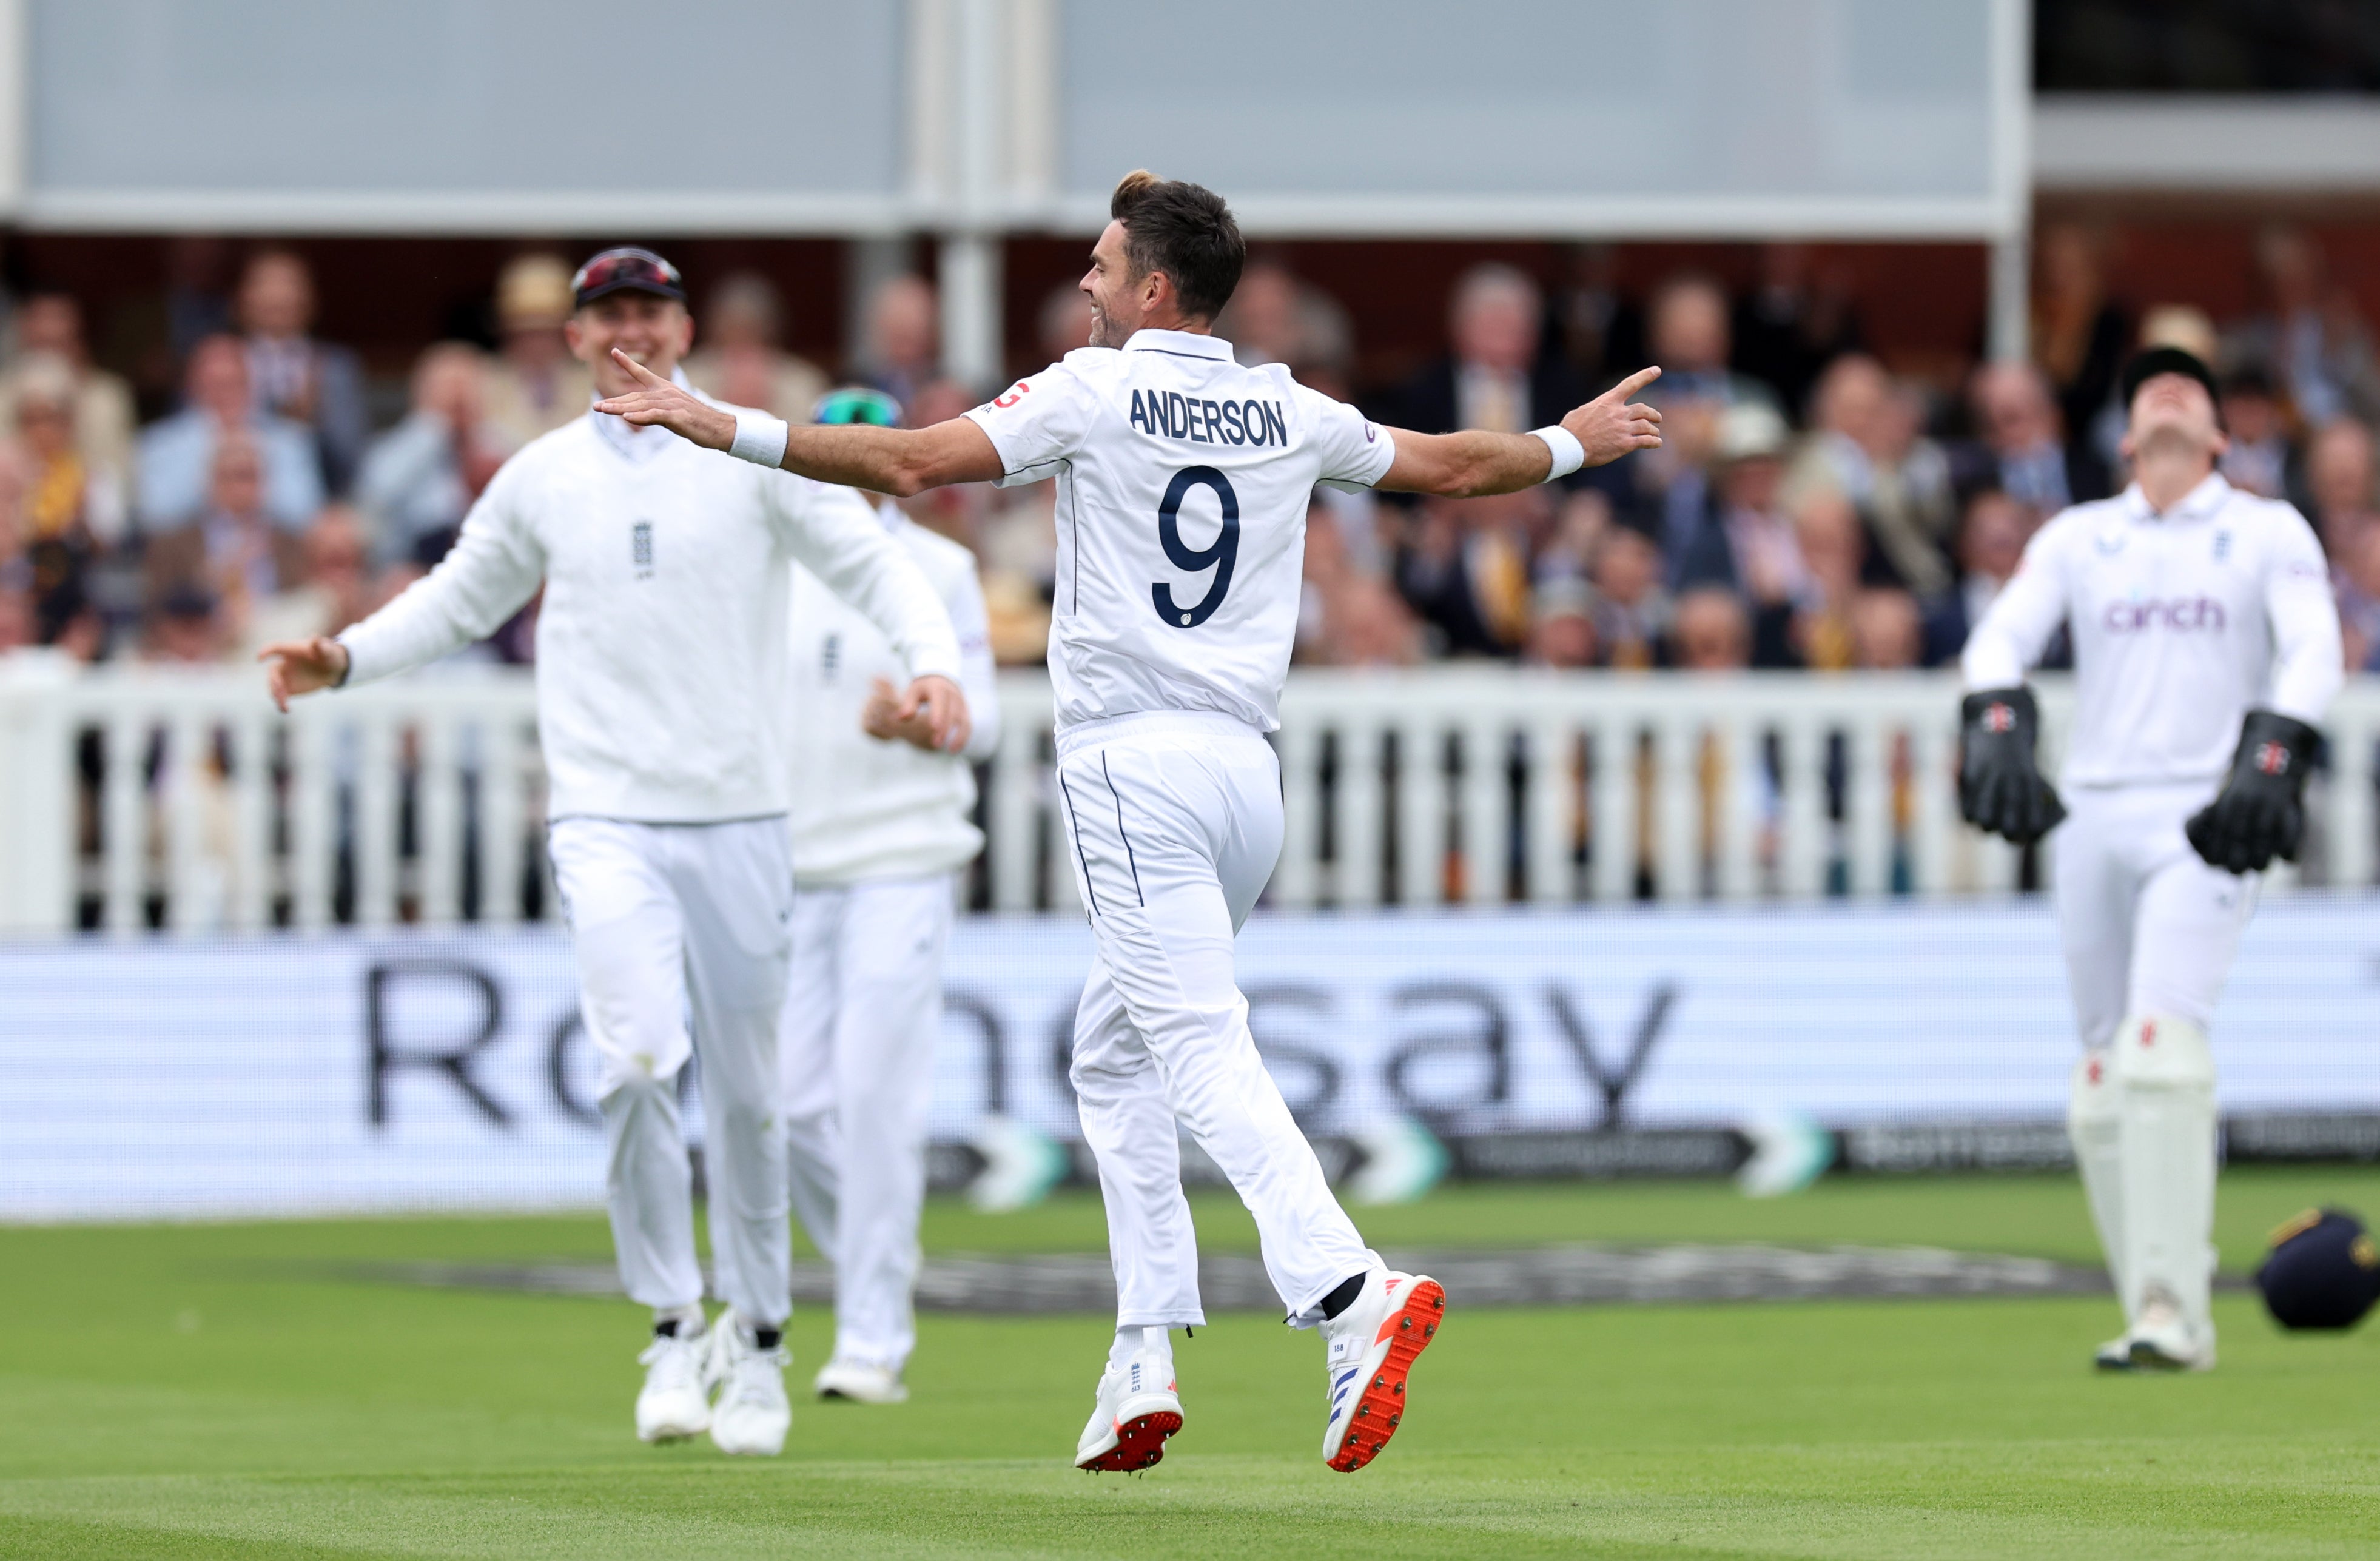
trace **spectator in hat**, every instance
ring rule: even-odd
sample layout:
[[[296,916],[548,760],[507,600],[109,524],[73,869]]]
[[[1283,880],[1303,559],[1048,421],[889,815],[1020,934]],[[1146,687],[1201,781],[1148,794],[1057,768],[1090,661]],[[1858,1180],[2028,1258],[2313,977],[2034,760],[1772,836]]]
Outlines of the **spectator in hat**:
[[[145,429],[139,440],[135,516],[143,533],[165,532],[195,522],[207,502],[219,443],[235,437],[252,446],[262,465],[263,510],[276,526],[294,532],[307,525],[324,501],[321,469],[310,433],[304,427],[256,407],[245,345],[235,336],[216,335],[202,339],[191,355],[186,377],[185,405],[181,411]]]
[[[316,295],[310,268],[302,258],[287,249],[267,248],[249,258],[237,296],[237,320],[246,340],[250,384],[259,412],[305,427],[310,434],[325,490],[343,494],[353,481],[370,431],[360,362],[350,349],[319,342],[310,335],[316,313]]]
[[[144,618],[140,657],[145,663],[198,667],[224,661],[231,645],[216,599],[200,581],[184,581],[171,585],[153,599]]]
[[[504,430],[506,442],[515,449],[588,413],[594,393],[589,370],[570,354],[563,331],[575,308],[570,268],[552,255],[531,252],[508,261],[499,277],[495,302],[501,355],[487,376],[485,416]]]
[[[725,278],[711,291],[701,321],[700,345],[685,361],[688,381],[698,389],[733,405],[753,406],[789,421],[806,421],[831,384],[820,367],[783,348],[783,312],[778,289],[763,275],[746,271]]]
[[[1729,408],[1718,420],[1716,477],[1711,502],[1678,571],[1681,589],[1712,585],[1765,604],[1789,601],[1800,588],[1803,572],[1782,497],[1791,434],[1781,416],[1766,404],[1749,403]]]
[[[1599,658],[1593,616],[1594,594],[1583,579],[1566,575],[1541,581],[1533,594],[1529,638],[1524,658],[1528,664],[1563,670],[1583,670],[1596,666]]]
[[[487,370],[482,353],[465,343],[433,344],[418,360],[413,376],[411,407],[404,420],[374,440],[363,466],[357,497],[372,522],[375,558],[380,563],[408,563],[426,568],[441,560],[457,535],[465,514],[512,450],[507,430],[486,413]]]
[[[0,379],[0,423],[14,424],[13,406],[27,368],[47,358],[66,364],[74,386],[73,420],[77,451],[92,479],[112,484],[119,493],[128,491],[136,418],[131,389],[122,378],[94,366],[90,359],[80,305],[71,294],[52,292],[30,295],[15,313],[16,349]]]

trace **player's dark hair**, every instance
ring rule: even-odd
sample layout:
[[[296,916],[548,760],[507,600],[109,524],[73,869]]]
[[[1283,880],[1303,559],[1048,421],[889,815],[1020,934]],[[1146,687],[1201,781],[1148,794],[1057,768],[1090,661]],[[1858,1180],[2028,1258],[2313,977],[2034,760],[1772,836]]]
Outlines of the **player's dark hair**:
[[[1146,170],[1135,170],[1120,180],[1111,196],[1111,215],[1124,227],[1126,254],[1136,278],[1160,270],[1172,280],[1183,314],[1210,321],[1226,304],[1236,288],[1245,259],[1245,243],[1224,200],[1213,192],[1190,182],[1161,179]]]

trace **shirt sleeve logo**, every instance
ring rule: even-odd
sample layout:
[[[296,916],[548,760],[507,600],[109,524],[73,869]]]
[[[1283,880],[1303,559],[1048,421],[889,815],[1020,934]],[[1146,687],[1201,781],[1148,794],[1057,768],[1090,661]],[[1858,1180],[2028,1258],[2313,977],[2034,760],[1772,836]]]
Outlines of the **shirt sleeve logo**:
[[[990,405],[997,409],[1005,409],[1014,406],[1028,393],[1031,387],[1027,381],[1020,381],[1008,392],[994,399]]]

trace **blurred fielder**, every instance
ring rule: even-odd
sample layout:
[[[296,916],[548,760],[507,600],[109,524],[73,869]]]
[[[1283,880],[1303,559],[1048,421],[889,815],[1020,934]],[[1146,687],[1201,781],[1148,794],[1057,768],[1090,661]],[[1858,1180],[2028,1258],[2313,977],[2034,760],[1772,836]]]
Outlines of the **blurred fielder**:
[[[1210,324],[1237,284],[1245,248],[1223,200],[1200,187],[1135,172],[1120,183],[1082,286],[1093,305],[1091,344],[963,417],[922,430],[803,427],[715,408],[650,371],[602,407],[767,466],[905,496],[944,482],[1056,480],[1060,550],[1050,661],[1057,699],[1059,793],[1098,955],[1077,1012],[1071,1077],[1101,1179],[1120,1298],[1119,1325],[1075,1461],[1086,1470],[1146,1469],[1183,1423],[1168,1329],[1201,1323],[1193,1228],[1178,1174],[1183,1125],[1225,1173],[1255,1217],[1268,1270],[1293,1324],[1324,1333],[1327,1377],[1326,1462],[1343,1472],[1367,1464],[1400,1424],[1409,1366],[1435,1334],[1445,1299],[1436,1280],[1390,1271],[1358,1236],[1258,1058],[1232,973],[1232,940],[1276,863],[1283,829],[1280,774],[1270,745],[1299,609],[1305,517],[1318,481],[1463,496],[1514,491],[1658,442],[1658,412],[1626,399],[1656,375],[1650,369],[1537,433],[1427,436],[1382,428],[1293,380],[1283,367],[1241,368]]]
[[[275,699],[390,676],[484,637],[545,587],[537,630],[538,725],[550,780],[549,853],[574,937],[585,1026],[601,1061],[610,1215],[624,1287],[656,1317],[636,1413],[638,1436],[652,1442],[710,1433],[723,1451],[775,1454],[788,1428],[781,1332],[789,1310],[788,1188],[775,1035],[786,988],[792,877],[784,817],[792,766],[788,673],[790,564],[797,559],[880,629],[910,680],[896,719],[953,746],[966,738],[958,648],[936,592],[857,493],[713,460],[679,442],[594,410],[529,444],[502,468],[470,513],[449,556],[388,606],[335,638],[276,644],[264,650]],[[567,337],[602,394],[634,388],[624,362],[671,376],[693,333],[676,269],[643,249],[612,249],[580,268]],[[677,1082],[691,1050],[698,1050],[709,1134],[706,1165],[717,1285],[729,1311],[709,1327],[694,1245],[689,1165],[678,1116]]]
[[[915,1342],[913,1312],[934,1047],[942,1015],[941,961],[949,936],[959,870],[981,851],[972,763],[989,756],[999,742],[997,696],[986,609],[972,553],[882,502],[878,518],[938,591],[956,632],[971,733],[960,752],[948,751],[921,715],[903,719],[896,686],[904,663],[887,637],[807,570],[795,567],[793,589],[793,696],[798,742],[793,755],[794,957],[779,1042],[794,1209],[836,1271],[836,1345],[813,1384],[820,1396],[881,1404],[906,1399],[901,1373]],[[817,407],[816,422],[898,427],[899,405],[878,391],[838,390]]]
[[[2064,510],[2032,540],[2021,568],[1973,633],[1964,653],[1961,803],[1969,821],[2025,844],[2067,820],[2055,846],[2056,897],[2083,1052],[2072,1075],[2069,1131],[2128,1327],[2095,1356],[2102,1369],[2207,1369],[2216,1358],[2209,1299],[2216,1150],[2214,1060],[2205,1035],[2265,866],[2298,853],[2302,793],[2321,720],[2342,681],[2340,633],[2324,558],[2313,531],[2292,507],[2231,489],[2215,469],[2225,447],[2209,369],[2187,352],[2159,347],[2134,357],[2121,377],[2129,420],[2122,448],[2135,478],[2120,496]],[[2034,768],[2035,708],[2022,680],[2061,622],[2071,625],[2079,697],[2058,795]]]

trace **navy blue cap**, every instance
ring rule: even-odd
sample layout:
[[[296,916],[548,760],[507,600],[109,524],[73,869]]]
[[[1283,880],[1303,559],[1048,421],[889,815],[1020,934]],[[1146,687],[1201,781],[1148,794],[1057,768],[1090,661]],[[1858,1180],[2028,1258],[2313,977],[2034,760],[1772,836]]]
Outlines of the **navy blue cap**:
[[[2287,1329],[2345,1329],[2357,1324],[2380,1299],[2380,1248],[2357,1216],[2348,1211],[2336,1208],[2306,1211],[2275,1230],[2269,1253],[2253,1278],[2275,1319]]]
[[[682,277],[674,266],[650,250],[630,246],[604,250],[584,263],[571,280],[575,307],[582,308],[598,298],[622,291],[640,291],[684,303],[687,300]]]

